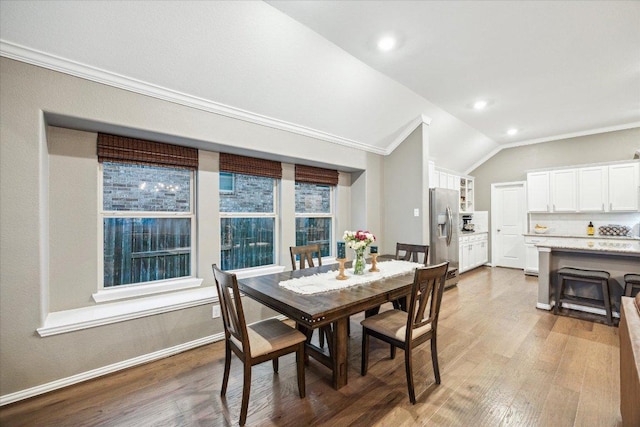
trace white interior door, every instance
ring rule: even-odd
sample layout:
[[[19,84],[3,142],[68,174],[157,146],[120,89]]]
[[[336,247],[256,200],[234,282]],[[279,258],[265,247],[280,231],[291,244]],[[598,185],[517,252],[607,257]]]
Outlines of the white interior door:
[[[491,220],[492,242],[492,265],[523,269],[525,265],[525,256],[524,233],[526,229],[527,214],[526,207],[525,182],[492,184],[491,195]]]

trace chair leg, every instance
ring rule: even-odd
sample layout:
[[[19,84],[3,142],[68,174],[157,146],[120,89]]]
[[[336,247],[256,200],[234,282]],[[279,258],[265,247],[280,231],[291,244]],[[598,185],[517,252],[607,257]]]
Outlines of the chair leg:
[[[273,358],[275,359],[272,359],[273,369],[275,374],[276,373],[277,375],[279,368],[279,359],[277,358]]]
[[[303,343],[299,344],[298,348],[296,352],[297,376],[299,392],[300,397],[303,398],[306,396],[305,371],[304,351],[305,347],[304,341]]]
[[[395,359],[396,353],[396,347],[392,344],[390,344],[390,359]]]
[[[408,390],[410,402],[415,405],[416,401],[413,378],[412,365],[412,356],[411,358],[412,353],[411,348],[407,347],[405,350],[405,365],[407,381]]]
[[[231,354],[231,349],[227,340],[225,343],[225,364],[223,377],[223,381],[221,391],[221,396],[225,396],[228,382],[230,370]]]
[[[325,343],[324,329],[323,328],[319,328],[321,329],[318,329],[319,339],[319,345],[322,349],[324,347]]]
[[[439,368],[437,352],[437,345],[436,336],[434,335],[431,339],[431,351],[432,361],[436,385],[441,383]]]
[[[369,336],[366,332],[366,329],[363,328],[362,335],[362,340],[361,363],[361,376],[365,376],[367,372],[368,368],[368,363],[369,341]]]
[[[244,367],[244,378],[242,398],[240,418],[239,425],[243,426],[246,422],[247,412],[250,392],[251,378],[251,366],[249,362],[245,360]]]

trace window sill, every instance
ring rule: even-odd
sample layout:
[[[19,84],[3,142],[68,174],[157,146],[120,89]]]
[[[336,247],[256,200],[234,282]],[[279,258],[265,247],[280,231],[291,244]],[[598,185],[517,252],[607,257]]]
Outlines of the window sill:
[[[229,273],[234,273],[238,279],[253,277],[263,275],[279,273],[283,272],[285,270],[285,266],[275,265],[271,265],[264,267],[257,267],[226,271]]]
[[[335,257],[323,257],[322,260],[322,265],[331,265],[339,263]]]
[[[42,327],[37,329],[38,334],[43,337],[96,327],[153,315],[214,303],[218,301],[216,290],[214,286],[200,288],[162,294],[137,299],[49,313]]]
[[[192,278],[172,279],[150,284],[141,284],[130,286],[119,287],[103,289],[93,294],[94,301],[98,303],[113,301],[150,295],[171,291],[181,290],[198,287],[202,284],[203,279],[190,277]]]

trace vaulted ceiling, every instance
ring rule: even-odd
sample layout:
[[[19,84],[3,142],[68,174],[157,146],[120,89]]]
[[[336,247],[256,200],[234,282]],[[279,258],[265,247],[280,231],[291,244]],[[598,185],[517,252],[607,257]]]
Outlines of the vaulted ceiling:
[[[567,136],[640,126],[640,2],[624,1],[487,2],[427,1],[378,1],[148,2],[0,1],[0,54],[147,94],[154,94],[269,126],[278,127],[382,154],[389,153],[416,124],[429,121],[430,155],[441,166],[463,172],[504,145],[551,140]],[[385,53],[376,48],[377,38],[388,33],[397,38],[397,48]],[[471,107],[479,98],[488,102],[481,112]],[[517,135],[506,135],[507,128],[518,128]]]

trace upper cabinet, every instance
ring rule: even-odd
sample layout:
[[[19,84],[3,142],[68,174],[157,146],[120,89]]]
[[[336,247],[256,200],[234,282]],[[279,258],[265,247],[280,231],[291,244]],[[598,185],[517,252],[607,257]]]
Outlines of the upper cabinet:
[[[460,190],[460,213],[472,213],[474,210],[474,179],[470,177],[460,177],[460,182],[459,186]]]
[[[565,170],[550,171],[551,204],[551,207],[554,212],[575,212],[577,209],[577,171],[574,169],[569,169]]]
[[[528,212],[603,212],[636,211],[640,209],[639,185],[640,181],[640,163],[635,162],[548,171],[533,172],[527,173],[528,199]]]
[[[528,212],[550,212],[550,176],[548,171],[546,172],[532,172],[527,174],[527,192]]]
[[[608,197],[609,207],[609,211],[635,211],[639,210],[639,197],[640,163],[631,163],[627,164],[609,165],[609,193]]]
[[[595,166],[593,167],[587,167],[578,169],[578,210],[581,212],[604,212],[607,200],[608,188],[608,166]]]

